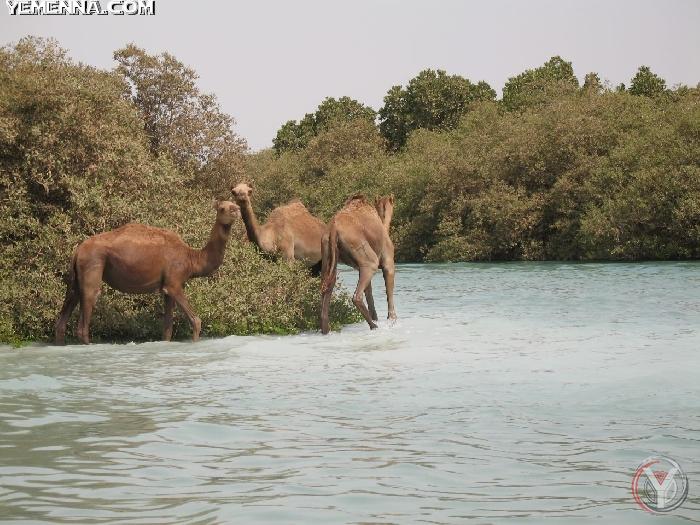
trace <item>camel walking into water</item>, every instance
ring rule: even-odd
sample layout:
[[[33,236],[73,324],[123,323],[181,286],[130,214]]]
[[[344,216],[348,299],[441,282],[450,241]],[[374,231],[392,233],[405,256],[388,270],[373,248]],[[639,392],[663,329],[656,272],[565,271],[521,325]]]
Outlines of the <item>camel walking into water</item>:
[[[269,214],[267,222],[263,225],[259,225],[250,200],[254,189],[246,183],[241,183],[232,188],[232,193],[236,202],[240,205],[242,217],[249,240],[258,246],[260,250],[271,255],[279,255],[289,262],[295,259],[302,261],[307,267],[311,268],[312,274],[319,275],[320,271],[321,251],[321,239],[326,230],[325,224],[320,220],[312,215],[299,200],[276,208]]]
[[[329,332],[329,314],[330,302],[337,275],[337,265],[339,261],[359,270],[359,279],[352,301],[365,318],[371,330],[376,328],[377,315],[372,294],[371,280],[377,269],[381,268],[385,283],[388,307],[388,319],[395,320],[396,315],[393,297],[395,268],[394,261],[394,247],[389,235],[390,225],[393,213],[394,201],[393,196],[378,198],[374,207],[361,195],[356,195],[347,201],[345,205],[330,221],[328,231],[322,238],[322,285],[321,330],[324,335]],[[363,302],[363,293],[367,300],[367,307]]]
[[[173,310],[176,302],[187,316],[192,327],[194,342],[199,339],[201,323],[184,293],[184,284],[192,277],[209,276],[222,264],[233,221],[241,216],[238,204],[227,201],[214,201],[213,206],[218,213],[208,243],[200,250],[191,249],[176,233],[169,230],[131,223],[114,230],[93,236],[82,242],[74,252],[69,269],[68,285],[65,300],[55,327],[55,344],[64,344],[67,321],[76,306],[80,302],[80,313],[77,332],[79,340],[86,345],[90,342],[89,327],[94,306],[100,293],[103,281],[120,292],[137,294],[163,292],[165,306],[163,340],[171,341],[173,326]]]

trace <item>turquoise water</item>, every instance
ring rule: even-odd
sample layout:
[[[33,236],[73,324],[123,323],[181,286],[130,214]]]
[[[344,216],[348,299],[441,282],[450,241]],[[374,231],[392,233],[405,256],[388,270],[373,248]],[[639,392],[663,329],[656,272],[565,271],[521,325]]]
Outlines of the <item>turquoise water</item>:
[[[512,263],[456,265],[403,265],[397,269],[396,301],[399,322],[372,332],[360,324],[323,338],[318,333],[289,337],[233,337],[196,343],[43,347],[0,351],[0,519],[31,522],[208,523],[461,523],[472,517],[479,523],[700,523],[700,263],[601,264]],[[639,510],[632,498],[629,485],[640,461],[653,454],[670,455],[687,471],[690,484],[689,500],[671,515],[656,517]],[[387,314],[380,275],[373,284],[380,318]],[[341,279],[353,285],[355,273],[344,271]]]

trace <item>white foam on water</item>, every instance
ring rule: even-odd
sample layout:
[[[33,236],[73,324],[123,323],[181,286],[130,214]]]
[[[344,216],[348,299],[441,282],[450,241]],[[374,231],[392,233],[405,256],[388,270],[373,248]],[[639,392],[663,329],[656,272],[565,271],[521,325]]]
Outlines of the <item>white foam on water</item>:
[[[407,265],[398,267],[396,282],[397,323],[388,323],[381,274],[372,282],[380,328],[370,331],[364,322],[324,336],[317,332],[290,336],[229,337],[198,342],[34,348],[0,351],[0,484],[5,516],[56,522],[92,520],[345,523],[453,523],[471,519],[491,523],[588,523],[593,520],[634,525],[652,519],[634,505],[629,486],[638,462],[655,452],[675,458],[692,479],[700,479],[700,352],[700,264],[687,263],[597,264],[524,263],[520,264]],[[694,494],[663,523],[685,523],[700,516],[700,500]],[[352,287],[356,273],[343,269],[340,280]]]

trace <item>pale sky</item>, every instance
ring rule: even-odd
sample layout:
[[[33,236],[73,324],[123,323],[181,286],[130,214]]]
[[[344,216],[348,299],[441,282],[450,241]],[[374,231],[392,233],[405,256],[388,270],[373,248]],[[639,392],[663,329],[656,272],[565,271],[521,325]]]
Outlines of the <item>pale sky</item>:
[[[678,83],[696,85],[700,80],[700,0],[482,0],[355,0],[342,2],[329,0],[232,1],[156,0],[156,16],[10,16],[5,5],[0,5],[0,44],[6,45],[28,34],[56,38],[74,59],[103,68],[112,68],[112,52],[131,41],[152,53],[168,51],[199,72],[201,90],[216,93],[223,110],[235,117],[238,131],[254,150],[268,147],[280,125],[314,110],[325,97],[347,95],[377,109],[390,86],[405,83],[424,68],[439,68],[475,81],[486,80],[499,94],[508,77],[538,66],[556,54],[572,62],[578,78],[593,70],[613,84],[628,83],[639,65],[648,65],[671,86]]]

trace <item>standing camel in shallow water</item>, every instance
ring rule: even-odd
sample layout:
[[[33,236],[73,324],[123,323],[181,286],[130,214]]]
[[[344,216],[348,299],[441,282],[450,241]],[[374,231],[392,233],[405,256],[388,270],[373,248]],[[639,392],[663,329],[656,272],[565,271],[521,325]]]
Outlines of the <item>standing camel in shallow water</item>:
[[[394,247],[389,235],[394,202],[393,196],[388,196],[377,199],[375,207],[369,204],[363,195],[356,195],[347,201],[345,205],[333,218],[329,224],[329,230],[322,238],[322,291],[321,330],[324,335],[329,332],[329,310],[332,291],[336,281],[338,260],[359,270],[359,279],[352,301],[365,318],[371,330],[376,328],[377,315],[372,294],[371,280],[378,267],[382,269],[385,282],[388,307],[388,319],[396,320],[393,296],[395,267],[394,262]],[[363,292],[367,299],[368,307],[363,302]]]
[[[234,198],[241,208],[241,213],[249,240],[258,246],[262,251],[271,255],[281,255],[286,261],[300,260],[311,269],[313,275],[319,275],[320,271],[321,251],[321,239],[326,230],[326,226],[323,222],[312,215],[299,200],[276,208],[270,213],[267,221],[263,226],[259,225],[250,201],[253,191],[252,187],[245,183],[241,183],[232,188]]]
[[[232,222],[241,215],[238,204],[227,201],[214,201],[213,206],[218,214],[208,242],[202,250],[195,250],[186,245],[177,234],[169,230],[131,223],[114,230],[93,236],[81,243],[74,252],[69,270],[68,286],[63,306],[55,327],[55,344],[64,344],[67,321],[79,301],[80,311],[77,334],[81,343],[90,344],[89,327],[94,306],[101,291],[102,280],[120,292],[141,294],[159,291],[163,293],[165,305],[163,340],[168,341],[172,338],[174,306],[176,302],[187,316],[192,326],[194,342],[199,339],[201,323],[184,294],[184,283],[192,277],[209,276],[222,264]]]

